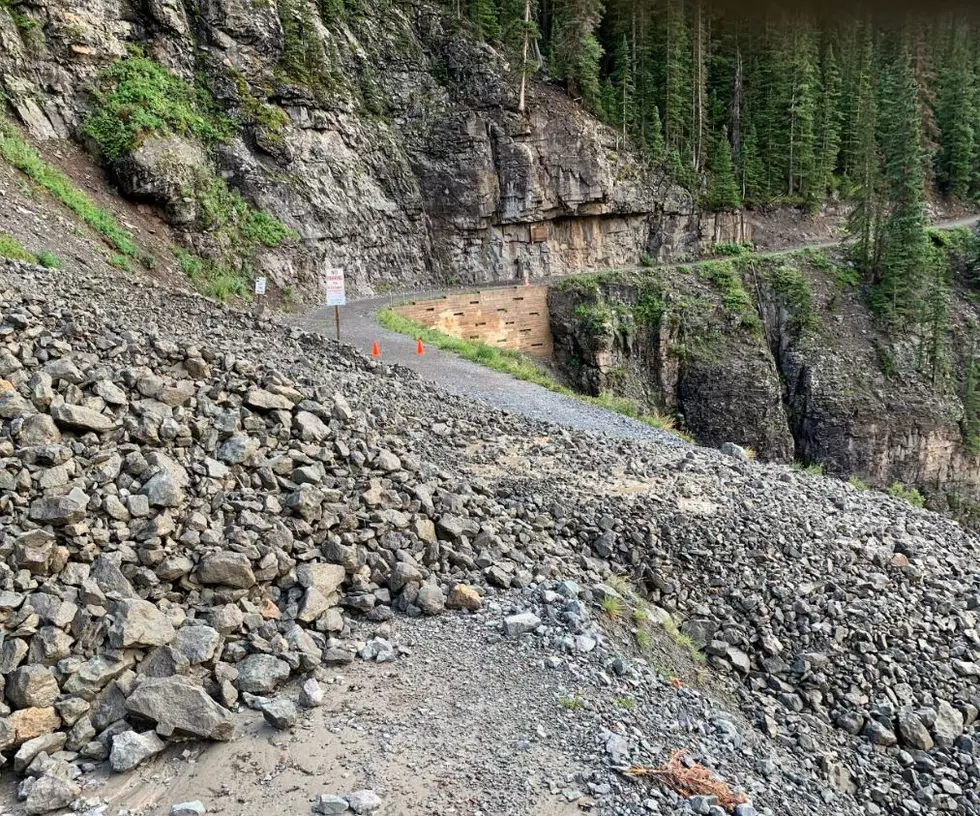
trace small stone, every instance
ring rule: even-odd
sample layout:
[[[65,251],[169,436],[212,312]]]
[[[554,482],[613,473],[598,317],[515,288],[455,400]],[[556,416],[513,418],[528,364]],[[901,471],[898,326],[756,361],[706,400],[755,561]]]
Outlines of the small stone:
[[[325,697],[324,692],[318,681],[314,678],[309,678],[302,685],[299,696],[299,705],[305,708],[315,708],[323,705]]]
[[[381,798],[372,790],[361,790],[349,794],[345,797],[350,808],[357,814],[366,814],[371,813],[379,809],[382,804]]]
[[[271,726],[279,730],[284,730],[292,727],[298,720],[299,712],[295,704],[288,700],[283,698],[278,698],[268,703],[262,707],[263,716],[266,722]]]
[[[506,635],[517,636],[536,631],[539,627],[542,621],[537,616],[529,612],[508,616],[504,621],[504,631]]]
[[[450,609],[457,610],[478,611],[482,606],[482,599],[478,592],[473,587],[462,584],[457,584],[452,589],[446,602],[446,607]]]
[[[170,810],[169,816],[202,816],[207,812],[204,804],[198,800],[195,800],[173,805]]]
[[[318,796],[313,805],[313,812],[325,816],[336,816],[344,813],[349,812],[348,803],[346,799],[335,795],[328,794]]]
[[[133,769],[148,758],[164,750],[166,744],[152,731],[138,733],[134,731],[126,731],[113,737],[110,755],[110,764],[114,772],[123,772]]]
[[[270,655],[260,654],[254,654],[247,657],[236,665],[238,672],[238,678],[236,684],[239,691],[265,695],[272,693],[281,683],[288,679],[290,672],[289,664]]]

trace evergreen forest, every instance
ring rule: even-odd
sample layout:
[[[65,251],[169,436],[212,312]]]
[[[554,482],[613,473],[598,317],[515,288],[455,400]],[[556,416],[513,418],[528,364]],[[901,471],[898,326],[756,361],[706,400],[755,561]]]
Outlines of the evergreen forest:
[[[912,310],[920,320],[930,307],[924,300],[933,284],[925,205],[933,197],[980,201],[980,26],[953,15],[882,20],[859,15],[831,20],[782,11],[744,17],[701,0],[456,0],[456,9],[488,41],[500,48],[516,67],[522,89],[529,74],[556,81],[692,193],[703,208],[720,210],[781,204],[815,208],[833,198],[853,202],[850,230],[855,239],[854,262],[873,289],[875,305],[894,318]]]

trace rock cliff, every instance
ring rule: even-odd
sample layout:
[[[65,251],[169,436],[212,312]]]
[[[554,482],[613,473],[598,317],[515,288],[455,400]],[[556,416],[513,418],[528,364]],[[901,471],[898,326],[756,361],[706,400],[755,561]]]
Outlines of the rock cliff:
[[[471,37],[450,11],[428,3],[381,0],[314,4],[311,0],[144,0],[15,0],[0,4],[0,87],[17,117],[35,139],[82,138],[82,124],[97,104],[99,72],[134,53],[143,54],[195,88],[235,126],[212,144],[164,129],[105,163],[125,194],[157,206],[193,248],[206,254],[210,240],[187,192],[204,167],[299,234],[290,251],[259,251],[251,264],[280,288],[291,287],[300,299],[316,299],[321,271],[329,265],[345,268],[352,291],[417,288],[437,282],[476,282],[553,275],[638,262],[643,253],[665,259],[695,250],[701,240],[741,238],[742,222],[736,215],[699,217],[688,194],[619,145],[616,136],[552,86],[532,84],[526,114],[517,113],[515,72],[495,50]]]
[[[978,312],[965,286],[956,291],[950,313],[950,342],[940,353],[934,370],[929,338],[916,329],[888,334],[873,318],[856,289],[818,253],[801,253],[760,261],[739,259],[668,270],[643,270],[569,280],[553,288],[548,298],[557,367],[575,387],[592,394],[608,391],[634,399],[649,408],[678,415],[698,441],[715,447],[729,440],[752,448],[764,459],[817,465],[838,476],[855,476],[874,486],[915,485],[937,506],[970,515],[980,492],[980,459],[965,438],[962,392]]]

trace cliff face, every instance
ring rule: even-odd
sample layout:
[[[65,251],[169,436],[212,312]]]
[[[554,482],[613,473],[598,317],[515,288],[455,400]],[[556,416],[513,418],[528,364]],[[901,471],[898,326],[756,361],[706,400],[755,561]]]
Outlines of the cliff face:
[[[964,290],[953,301],[950,317],[952,341],[941,352],[935,377],[928,337],[911,331],[895,342],[873,319],[858,291],[803,254],[764,262],[720,262],[697,269],[650,270],[569,281],[553,289],[549,299],[556,363],[569,382],[589,393],[609,391],[638,400],[650,408],[680,415],[686,429],[701,443],[716,446],[728,440],[751,447],[764,459],[819,464],[829,473],[855,477],[885,488],[897,482],[920,488],[936,507],[970,508],[980,497],[980,458],[964,440],[961,382],[979,312]]]
[[[256,271],[312,300],[324,266],[344,267],[352,290],[359,291],[554,275],[637,262],[643,253],[664,259],[695,251],[702,240],[741,238],[739,221],[732,216],[699,218],[687,194],[618,145],[616,136],[558,91],[543,84],[531,84],[527,114],[517,113],[515,73],[494,50],[470,37],[450,13],[424,3],[366,0],[315,4],[309,0],[17,0],[0,4],[0,85],[16,115],[35,139],[78,138],[80,125],[93,106],[92,86],[100,71],[135,48],[202,90],[239,125],[234,134],[207,148],[182,136],[151,140],[109,166],[124,193],[159,206],[170,222],[185,231],[190,246],[207,246],[207,235],[196,234],[184,183],[203,164],[209,164],[251,203],[272,213],[300,235],[294,252],[268,252],[256,259]]]

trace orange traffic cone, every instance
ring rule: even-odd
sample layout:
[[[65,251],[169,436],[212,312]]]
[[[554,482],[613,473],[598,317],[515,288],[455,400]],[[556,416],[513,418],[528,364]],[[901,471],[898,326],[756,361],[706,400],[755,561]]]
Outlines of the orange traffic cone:
[[[372,346],[371,355],[373,357],[380,357],[380,350],[377,341],[374,341]]]
[[[423,343],[421,338],[417,338],[417,343],[416,354],[420,355],[424,354],[424,348]]]

